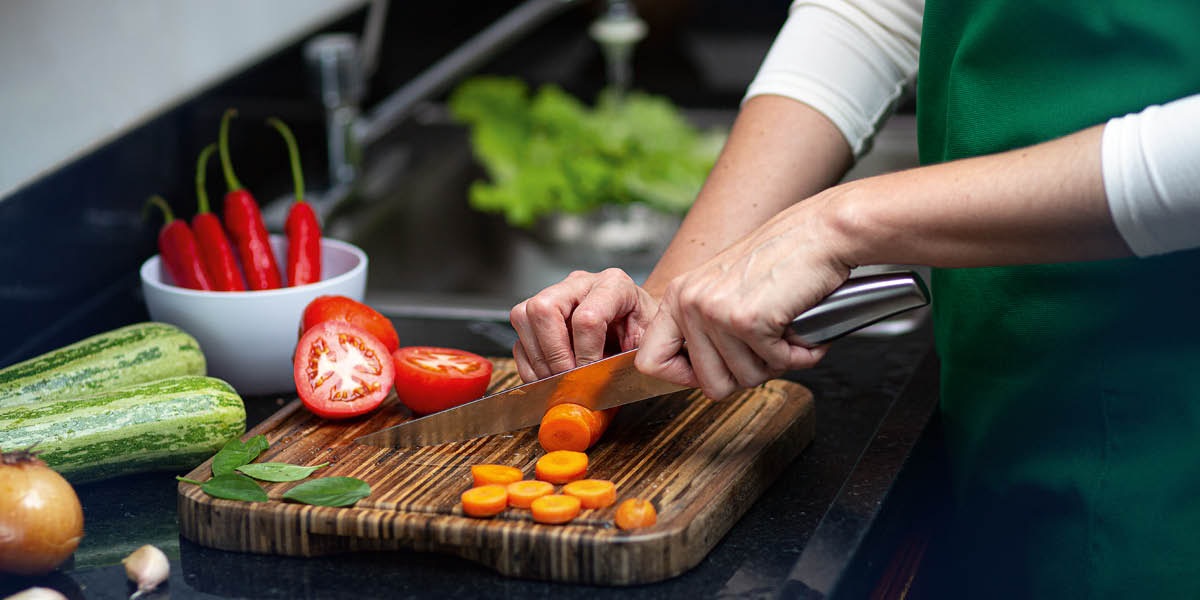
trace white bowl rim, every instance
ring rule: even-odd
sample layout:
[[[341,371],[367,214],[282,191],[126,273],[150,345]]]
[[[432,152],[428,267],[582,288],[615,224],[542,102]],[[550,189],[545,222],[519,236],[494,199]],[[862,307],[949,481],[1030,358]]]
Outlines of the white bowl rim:
[[[328,286],[354,278],[367,268],[367,257],[364,251],[352,244],[332,238],[321,237],[322,246],[331,246],[347,251],[357,259],[357,264],[348,271],[339,275],[313,283],[300,286],[289,286],[268,290],[225,291],[195,290],[165,283],[160,278],[151,276],[151,269],[157,267],[162,255],[156,254],[144,261],[138,272],[143,283],[164,292],[184,296],[234,298],[258,298],[283,295],[322,286]],[[272,233],[271,238],[283,237]]]

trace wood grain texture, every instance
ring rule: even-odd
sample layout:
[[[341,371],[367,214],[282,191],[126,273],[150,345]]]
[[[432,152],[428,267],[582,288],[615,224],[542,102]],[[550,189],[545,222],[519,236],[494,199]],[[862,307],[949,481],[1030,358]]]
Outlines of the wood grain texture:
[[[619,499],[637,497],[651,500],[658,509],[659,522],[651,528],[626,532],[612,525],[614,507],[585,511],[568,525],[534,524],[527,510],[511,509],[489,520],[463,516],[458,496],[471,485],[470,465],[486,463],[512,464],[532,479],[535,460],[543,454],[534,428],[457,443],[409,449],[387,449],[355,444],[354,438],[412,418],[393,394],[379,411],[358,420],[335,422],[313,417],[297,399],[247,433],[245,438],[263,433],[272,445],[257,461],[279,461],[305,465],[331,463],[313,476],[355,476],[371,484],[372,495],[349,508],[316,507],[282,502],[279,497],[296,483],[263,484],[272,500],[263,504],[210,498],[194,485],[179,483],[178,507],[181,534],[201,545],[225,550],[305,556],[367,550],[413,550],[454,554],[516,577],[601,585],[627,585],[657,581],[678,575],[698,564],[791,460],[811,441],[815,424],[811,392],[797,383],[776,380],[717,403],[696,392],[682,392],[623,407],[602,440],[589,451],[591,477],[615,481]],[[491,390],[504,389],[520,383],[510,359],[497,359]],[[187,475],[203,481],[212,475],[209,461]]]

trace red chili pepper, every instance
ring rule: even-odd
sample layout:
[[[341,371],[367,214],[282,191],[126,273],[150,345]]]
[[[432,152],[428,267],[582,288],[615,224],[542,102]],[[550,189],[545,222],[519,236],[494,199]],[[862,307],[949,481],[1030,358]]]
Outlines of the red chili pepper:
[[[196,191],[198,202],[198,212],[193,216],[192,224],[202,260],[212,279],[213,289],[220,291],[244,291],[246,287],[230,242],[218,217],[211,211],[205,187],[206,172],[209,157],[216,149],[216,144],[210,144],[203,149],[198,160],[196,175]]]
[[[250,192],[243,188],[233,172],[228,150],[228,125],[230,118],[236,114],[236,110],[230,109],[225,112],[222,120],[219,137],[219,153],[228,190],[224,199],[224,219],[226,228],[239,253],[248,287],[252,290],[279,289],[282,283],[276,260],[259,207]]]
[[[158,245],[160,254],[169,274],[178,286],[192,289],[205,290],[213,290],[210,278],[199,257],[195,238],[186,221],[176,219],[166,201],[160,196],[154,195],[148,201],[146,206],[147,210],[151,204],[158,206],[164,214],[165,222],[158,235]]]
[[[299,155],[298,146],[290,129],[280,119],[270,118],[267,123],[278,130],[283,137],[288,147],[290,164],[295,186],[295,200],[290,209],[284,226],[288,238],[287,275],[289,285],[295,286],[318,282],[321,276],[321,229],[315,213],[310,204],[304,200],[304,187]]]

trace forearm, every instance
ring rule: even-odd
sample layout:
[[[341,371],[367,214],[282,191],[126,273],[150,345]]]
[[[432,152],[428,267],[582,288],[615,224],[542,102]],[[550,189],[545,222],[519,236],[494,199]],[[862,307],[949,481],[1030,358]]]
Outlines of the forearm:
[[[853,161],[849,144],[832,122],[808,105],[788,98],[766,95],[747,100],[734,124],[727,143],[689,213],[644,286],[653,296],[658,296],[673,277],[702,263],[786,208],[834,184],[845,174]]]
[[[919,264],[943,267],[968,267],[1078,261],[1130,256],[1131,252],[1114,225],[1106,199],[1101,167],[1102,125],[1042,144],[982,157],[961,160],[850,182],[815,198],[821,217],[837,241],[841,261],[851,266],[890,263]]]

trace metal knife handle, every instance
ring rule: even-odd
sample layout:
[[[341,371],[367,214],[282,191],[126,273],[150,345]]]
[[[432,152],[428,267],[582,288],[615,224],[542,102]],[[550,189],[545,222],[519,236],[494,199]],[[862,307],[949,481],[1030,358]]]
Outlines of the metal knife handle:
[[[912,272],[895,272],[851,278],[814,307],[795,318],[791,324],[791,339],[805,346],[814,346],[825,343],[897,314],[927,305],[930,299],[928,290],[919,276]]]

